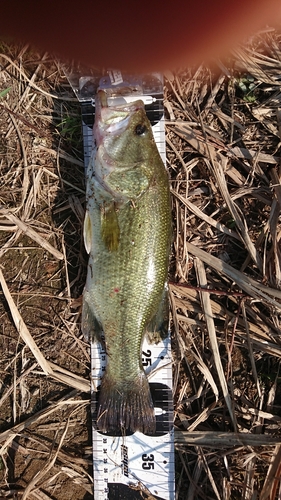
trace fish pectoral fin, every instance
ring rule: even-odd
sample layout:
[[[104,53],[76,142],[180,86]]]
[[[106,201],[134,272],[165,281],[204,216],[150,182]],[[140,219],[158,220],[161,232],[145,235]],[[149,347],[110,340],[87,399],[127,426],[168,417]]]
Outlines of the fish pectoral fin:
[[[116,209],[114,203],[111,203],[109,206],[103,207],[101,214],[101,233],[102,239],[105,245],[109,251],[115,251],[118,249],[120,237],[120,231]]]
[[[148,324],[146,328],[146,338],[150,344],[156,344],[163,340],[168,336],[169,314],[169,304],[168,291],[165,286],[162,296],[158,309],[156,313],[153,317]]]
[[[92,242],[92,231],[91,222],[88,210],[87,210],[85,214],[84,223],[83,236],[84,234],[84,243],[86,251],[89,254],[91,250]]]
[[[81,329],[85,339],[87,341],[96,339],[99,342],[103,344],[102,334],[103,332],[102,328],[99,322],[95,316],[91,308],[87,299],[87,295],[88,295],[87,291],[84,291],[83,296],[82,308]]]

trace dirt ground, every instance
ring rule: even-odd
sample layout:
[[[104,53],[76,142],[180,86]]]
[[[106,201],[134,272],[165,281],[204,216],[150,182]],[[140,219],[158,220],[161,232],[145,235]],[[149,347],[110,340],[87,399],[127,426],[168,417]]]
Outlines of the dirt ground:
[[[14,435],[1,442],[4,446],[1,471],[2,496],[15,498],[47,498],[76,499],[92,498],[91,428],[90,423],[88,382],[89,378],[89,347],[84,341],[79,329],[80,299],[85,278],[86,260],[81,235],[85,198],[80,109],[63,73],[51,58],[32,52],[30,48],[2,45],[1,50],[1,91],[8,91],[0,100],[0,116],[1,206],[27,225],[21,230],[1,213],[0,251],[1,255],[1,269],[13,301],[26,327],[50,366],[60,367],[83,380],[87,391],[82,391],[72,383],[63,383],[59,378],[45,375],[38,365],[26,342],[20,337],[11,316],[10,306],[2,292],[0,305],[1,327],[1,401],[0,423],[2,433],[15,429]],[[39,235],[55,249],[59,249],[60,257],[37,244],[34,233]],[[33,417],[34,420],[17,432],[17,426]],[[26,226],[34,231],[30,238]],[[30,492],[24,493],[33,480]],[[39,493],[30,493],[37,486]]]
[[[173,337],[176,468],[176,499],[262,500],[280,498],[281,393],[279,372],[281,352],[280,331],[281,294],[280,212],[281,202],[280,163],[281,115],[281,34],[269,27],[235,51],[224,61],[214,61],[213,66],[181,69],[175,74],[165,74],[165,105],[167,157],[173,205],[174,237],[170,269],[171,324]],[[93,498],[92,483],[90,396],[89,392],[90,362],[89,348],[80,331],[81,296],[85,280],[87,261],[82,238],[85,194],[80,106],[58,61],[29,47],[10,45],[3,42],[0,46],[0,427],[0,498],[25,499],[80,500]]]

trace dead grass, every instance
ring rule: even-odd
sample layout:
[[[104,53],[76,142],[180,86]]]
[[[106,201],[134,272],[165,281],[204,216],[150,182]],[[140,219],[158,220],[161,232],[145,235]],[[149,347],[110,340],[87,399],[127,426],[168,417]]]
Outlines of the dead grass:
[[[170,290],[175,337],[175,416],[177,457],[177,498],[190,500],[200,498],[261,500],[280,498],[280,376],[280,314],[281,310],[280,275],[280,120],[281,36],[272,29],[252,39],[224,62],[216,61],[213,66],[180,71],[177,75],[167,74],[166,98],[168,162],[171,174],[175,231]]]
[[[1,342],[0,445],[1,453],[0,498],[49,498],[70,499],[91,498],[92,488],[89,407],[89,349],[79,330],[80,300],[85,274],[86,261],[81,236],[84,196],[84,177],[82,153],[80,109],[58,65],[50,58],[33,52],[27,47],[16,47],[2,44],[0,52],[0,90],[4,95],[0,100],[0,224]]]
[[[281,287],[280,238],[281,187],[280,183],[281,93],[281,34],[269,29],[252,39],[224,62],[216,61],[212,67],[201,66],[166,74],[165,99],[167,126],[167,160],[170,173],[174,223],[174,238],[170,272],[170,298],[173,335],[176,448],[176,499],[263,500],[280,498],[281,395],[279,369],[281,353],[280,334]],[[89,390],[89,350],[80,332],[80,298],[85,278],[86,262],[81,235],[84,206],[84,179],[79,106],[58,64],[46,54],[42,56],[27,47],[2,44],[0,50],[0,310],[2,328],[0,334],[0,403],[0,498],[75,500],[91,498],[92,486]]]

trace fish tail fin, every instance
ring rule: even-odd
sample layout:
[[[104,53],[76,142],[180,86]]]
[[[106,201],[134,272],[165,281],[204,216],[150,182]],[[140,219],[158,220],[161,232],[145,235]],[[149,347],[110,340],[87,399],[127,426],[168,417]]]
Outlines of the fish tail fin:
[[[97,427],[102,432],[119,432],[123,433],[127,430],[133,432],[139,431],[150,435],[155,433],[156,422],[155,418],[154,407],[147,378],[144,372],[139,372],[136,378],[127,382],[115,382],[107,373],[103,376],[99,400],[97,420]]]

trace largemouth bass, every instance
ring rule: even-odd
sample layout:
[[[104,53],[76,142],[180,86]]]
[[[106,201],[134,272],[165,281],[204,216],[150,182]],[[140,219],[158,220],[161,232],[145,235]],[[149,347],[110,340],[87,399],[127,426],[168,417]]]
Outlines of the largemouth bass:
[[[94,130],[95,147],[87,174],[87,207],[84,226],[85,247],[90,256],[83,298],[82,319],[82,331],[86,337],[92,336],[100,340],[103,333],[107,359],[106,371],[102,379],[98,407],[97,426],[102,432],[137,431],[152,435],[155,430],[155,413],[149,386],[141,361],[142,343],[145,334],[154,335],[161,330],[161,314],[165,301],[171,231],[171,215],[168,176],[154,140],[150,123],[146,115],[143,102],[139,100],[132,103],[108,107],[106,91],[99,91],[96,98],[96,112]]]

